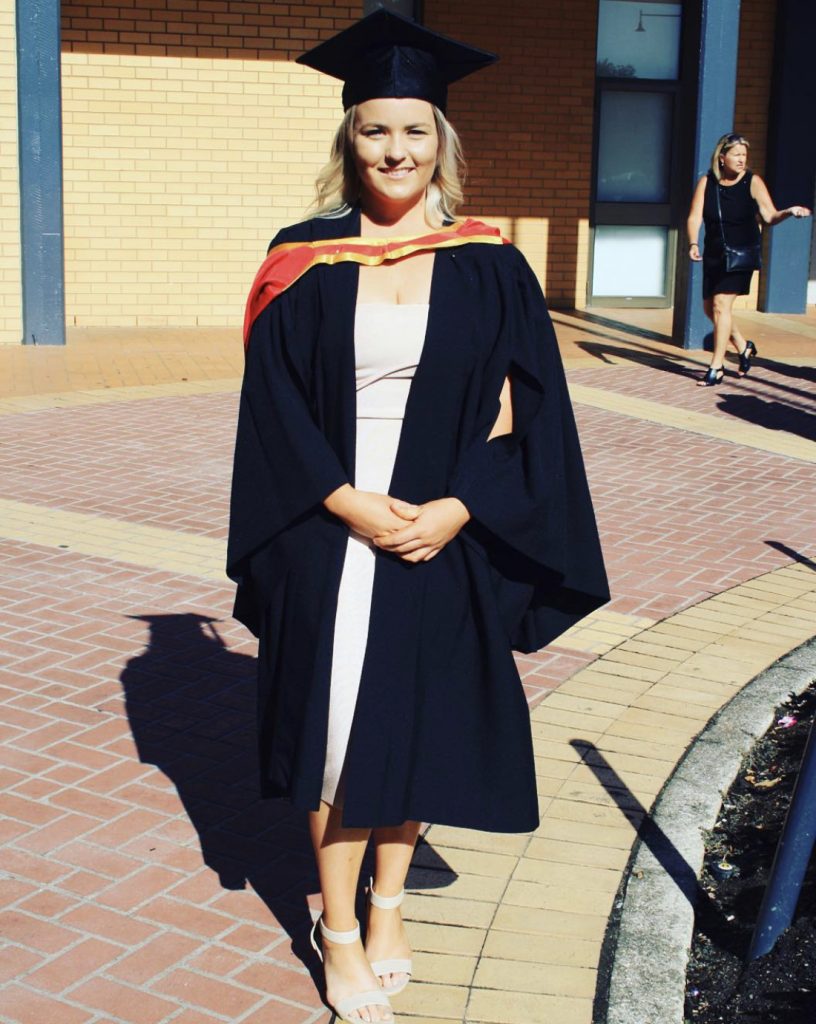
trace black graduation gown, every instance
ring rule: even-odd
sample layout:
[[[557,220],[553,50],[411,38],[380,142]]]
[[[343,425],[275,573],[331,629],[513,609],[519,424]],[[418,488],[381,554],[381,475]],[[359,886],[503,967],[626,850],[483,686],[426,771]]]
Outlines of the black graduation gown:
[[[414,565],[378,550],[367,647],[345,767],[344,826],[393,826],[410,819],[497,831],[530,831],[539,823],[529,713],[511,650],[536,651],[609,597],[589,491],[555,337],[539,284],[515,246],[473,243],[436,252],[425,346],[411,386],[389,494],[415,504],[452,494],[465,502],[473,520],[434,560]],[[353,478],[356,406],[353,332],[359,269],[354,263],[315,267],[266,307],[252,327],[241,396],[232,492],[227,574],[238,584],[235,615],[259,637],[259,745],[263,794],[287,797],[304,810],[319,806],[325,757],[334,619],[348,529],[322,507],[323,498]],[[359,209],[338,219],[317,218],[284,230],[274,242],[359,236]],[[512,380],[513,435],[486,440],[498,413],[501,387],[508,374]]]

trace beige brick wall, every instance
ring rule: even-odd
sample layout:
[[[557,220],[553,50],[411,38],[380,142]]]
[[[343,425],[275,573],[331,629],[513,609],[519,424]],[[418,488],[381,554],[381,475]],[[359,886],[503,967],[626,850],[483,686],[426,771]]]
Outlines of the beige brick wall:
[[[17,132],[16,45],[15,18],[15,0],[0,0],[0,343],[19,343],[22,337],[21,284],[21,267],[18,146]]]
[[[66,304],[69,323],[79,325],[224,325],[240,323],[246,293],[270,238],[280,226],[301,218],[312,198],[315,174],[327,157],[331,136],[342,113],[335,83],[290,63],[68,52],[63,54],[63,91],[66,254]]]
[[[306,46],[358,17],[361,3],[322,5],[295,0],[283,5],[254,0],[115,0],[64,0],[62,7],[66,268],[66,304],[69,324],[124,325],[154,324],[209,325],[239,324],[248,285],[275,229],[302,216],[341,113],[337,85],[291,62]],[[449,112],[463,139],[470,168],[467,212],[496,224],[526,252],[554,305],[584,305],[586,287],[597,0],[519,0],[503,7],[487,0],[425,0],[425,21],[429,26],[502,53],[501,63],[453,87]],[[17,341],[21,335],[13,0],[0,0],[0,298],[0,340]],[[763,168],[774,0],[743,0],[737,126],[751,136],[753,166]]]
[[[296,1],[286,5],[211,0],[192,9],[180,0],[117,0],[117,4],[63,2],[63,69],[66,213],[66,302],[69,324],[225,324],[238,322],[246,289],[268,239],[278,226],[299,218],[312,198],[313,178],[325,159],[340,112],[337,85],[289,62],[308,45],[358,16],[363,4],[315,5]],[[524,250],[556,305],[584,301],[594,60],[594,0],[560,0],[543,8],[533,0],[520,0],[509,14],[494,4],[426,0],[426,24],[502,52],[502,64],[453,88],[449,114],[462,135],[470,168],[467,212],[496,224]],[[556,64],[563,96],[553,105],[540,100],[551,88]]]
[[[248,0],[62,0],[66,269],[66,306],[69,325],[239,325],[246,293],[270,238],[278,228],[302,217],[313,196],[313,179],[327,157],[332,134],[342,115],[337,84],[291,61],[313,42],[349,24],[361,13],[362,3],[317,4],[294,0],[286,4]]]

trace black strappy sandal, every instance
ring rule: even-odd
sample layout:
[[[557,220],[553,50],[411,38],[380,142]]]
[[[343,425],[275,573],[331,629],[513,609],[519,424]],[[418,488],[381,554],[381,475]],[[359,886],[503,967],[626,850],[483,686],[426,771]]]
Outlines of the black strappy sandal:
[[[718,385],[722,382],[724,375],[724,371],[723,367],[716,367],[710,366],[702,379],[698,382],[698,386],[704,386],[709,387]]]
[[[759,353],[753,341],[747,340],[745,347],[739,355],[739,376],[745,376],[751,368],[753,358]]]

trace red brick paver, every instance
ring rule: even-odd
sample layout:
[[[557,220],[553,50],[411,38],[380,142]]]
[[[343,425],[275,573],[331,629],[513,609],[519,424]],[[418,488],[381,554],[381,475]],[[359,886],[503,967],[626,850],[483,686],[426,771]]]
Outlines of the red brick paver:
[[[313,978],[307,931],[318,887],[303,820],[284,805],[259,801],[255,794],[253,678],[255,643],[230,617],[232,591],[228,584],[21,541],[0,540],[0,908],[0,1017],[18,1024],[100,1024],[110,1022],[169,1024],[314,1024],[328,1019]],[[814,557],[813,471],[803,462],[581,405],[576,409],[613,587],[612,611],[658,619],[798,557]],[[5,445],[0,450],[0,493],[16,501],[224,540],[236,395],[224,394],[158,398],[2,416]],[[767,419],[782,430],[799,432],[816,386],[806,367],[798,373],[761,360],[750,380],[704,391],[662,364],[584,368],[569,371],[574,382],[714,415]],[[518,659],[529,699],[539,700],[595,657],[564,642],[543,653]]]

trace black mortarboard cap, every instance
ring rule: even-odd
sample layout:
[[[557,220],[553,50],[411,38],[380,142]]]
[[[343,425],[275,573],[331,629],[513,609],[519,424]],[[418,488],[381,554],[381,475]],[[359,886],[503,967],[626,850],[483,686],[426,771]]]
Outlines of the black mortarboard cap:
[[[497,55],[452,40],[391,11],[381,8],[300,56],[297,61],[345,82],[342,97],[344,109],[369,99],[399,97],[426,100],[445,111],[448,85],[498,60]]]

